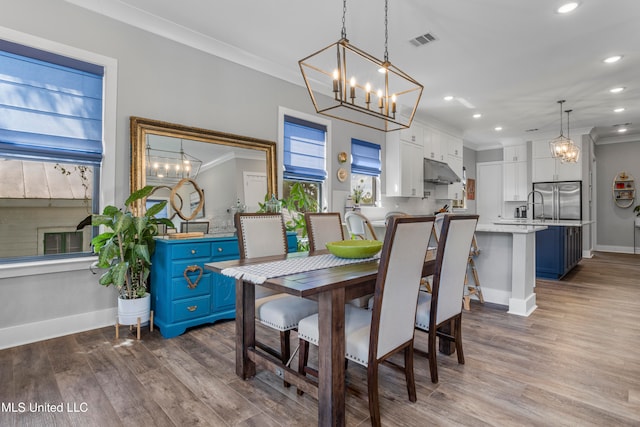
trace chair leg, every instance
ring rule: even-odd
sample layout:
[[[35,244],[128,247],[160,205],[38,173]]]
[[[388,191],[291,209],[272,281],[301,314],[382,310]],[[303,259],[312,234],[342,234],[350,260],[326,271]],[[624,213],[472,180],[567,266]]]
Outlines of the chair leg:
[[[436,356],[436,332],[434,328],[428,332],[428,359],[430,371],[431,379],[432,383],[438,383],[437,363]]]
[[[291,351],[290,348],[290,331],[289,330],[285,331],[280,331],[281,351],[281,359],[283,364],[286,365],[289,360]],[[290,383],[284,381],[284,387],[286,388],[290,387]]]
[[[301,375],[305,376],[305,369],[307,365],[308,361],[309,349],[309,342],[300,338],[299,342],[298,365],[298,371]],[[297,393],[299,396],[303,395],[303,391],[297,388]]]
[[[405,375],[408,393],[409,399],[412,402],[416,402],[417,398],[413,365],[414,354],[413,353],[413,343],[405,348],[404,353],[405,359],[404,363],[405,367]]]
[[[463,351],[462,340],[461,316],[458,316],[455,321],[454,333],[455,343],[458,361],[459,364],[463,364],[465,363]]]
[[[371,424],[374,427],[381,427],[378,388],[378,362],[374,361],[373,363],[370,363],[367,370],[368,396]]]

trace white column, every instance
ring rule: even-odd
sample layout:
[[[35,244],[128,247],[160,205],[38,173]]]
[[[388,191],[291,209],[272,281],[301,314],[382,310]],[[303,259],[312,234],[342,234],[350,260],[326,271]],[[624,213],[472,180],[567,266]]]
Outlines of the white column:
[[[511,298],[509,298],[509,313],[524,316],[528,316],[537,308],[536,301],[536,295],[533,290],[535,283],[535,233],[513,233],[512,262],[512,282],[511,287],[512,291]]]

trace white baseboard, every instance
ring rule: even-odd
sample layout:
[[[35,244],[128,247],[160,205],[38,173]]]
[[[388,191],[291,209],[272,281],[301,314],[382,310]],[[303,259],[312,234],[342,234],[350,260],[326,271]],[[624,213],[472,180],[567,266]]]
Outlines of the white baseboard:
[[[511,297],[511,292],[509,291],[481,287],[482,292],[485,302],[497,304],[507,306],[509,305],[509,300]]]
[[[0,349],[8,348],[62,336],[70,334],[99,328],[107,326],[114,325],[117,315],[117,307],[107,309],[70,316],[63,317],[9,327],[0,329]]]
[[[608,252],[619,253],[625,253],[632,254],[634,253],[633,246],[622,246],[600,245],[596,245],[596,251]],[[640,253],[640,247],[639,249],[637,249],[638,253]]]

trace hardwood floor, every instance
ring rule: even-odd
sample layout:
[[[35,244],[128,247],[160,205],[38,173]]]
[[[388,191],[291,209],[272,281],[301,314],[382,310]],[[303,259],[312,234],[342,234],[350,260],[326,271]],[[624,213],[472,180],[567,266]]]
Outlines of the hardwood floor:
[[[380,385],[381,414],[384,426],[485,426],[640,426],[640,255],[598,253],[591,259],[586,259],[561,282],[538,281],[536,289],[538,308],[528,319],[507,314],[505,308],[475,303],[463,315],[465,365],[458,365],[455,356],[438,356],[440,383],[431,384],[426,360],[418,357],[415,363],[418,402],[409,403],[403,377],[394,370],[382,367]],[[163,339],[158,332],[145,330],[141,342],[122,328],[120,340],[115,340],[114,328],[104,328],[0,351],[0,426],[192,426],[308,426],[317,425],[317,401],[305,395],[299,398],[294,387],[284,390],[281,379],[264,371],[248,382],[239,379],[234,372],[234,321],[193,329],[174,339]],[[352,363],[348,369],[347,422],[349,426],[369,425],[366,391],[366,369]],[[272,337],[277,346],[278,334],[259,328],[260,337]],[[417,332],[418,347],[426,348],[426,335]],[[48,405],[48,409],[32,412],[32,405]]]

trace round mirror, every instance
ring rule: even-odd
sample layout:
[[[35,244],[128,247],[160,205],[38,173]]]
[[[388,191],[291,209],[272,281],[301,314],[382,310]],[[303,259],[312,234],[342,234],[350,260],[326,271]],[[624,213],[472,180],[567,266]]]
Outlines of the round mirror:
[[[170,198],[171,206],[179,217],[186,221],[194,220],[204,207],[204,193],[197,184],[195,180],[188,178],[183,178],[172,189]],[[188,195],[190,214],[188,215],[183,211],[182,200],[182,196],[179,194],[186,194]],[[179,208],[177,200],[180,200],[180,206]]]

